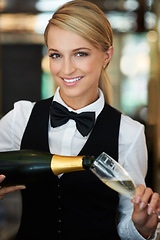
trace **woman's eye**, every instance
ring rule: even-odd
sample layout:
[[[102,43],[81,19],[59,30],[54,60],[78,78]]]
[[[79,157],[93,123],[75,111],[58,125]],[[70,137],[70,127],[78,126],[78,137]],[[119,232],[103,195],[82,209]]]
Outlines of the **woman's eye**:
[[[52,53],[54,54],[51,54],[48,56],[54,59],[60,58],[61,56],[61,55],[57,53]]]
[[[79,52],[75,54],[77,55],[75,56],[82,57],[88,56],[88,53],[84,52]]]

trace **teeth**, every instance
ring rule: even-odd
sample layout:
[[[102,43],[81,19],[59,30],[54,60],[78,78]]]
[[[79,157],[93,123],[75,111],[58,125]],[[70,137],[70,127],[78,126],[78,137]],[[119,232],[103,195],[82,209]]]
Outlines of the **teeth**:
[[[67,83],[71,83],[79,80],[83,77],[77,77],[79,78],[69,79],[71,80],[65,79],[63,80],[67,82]]]

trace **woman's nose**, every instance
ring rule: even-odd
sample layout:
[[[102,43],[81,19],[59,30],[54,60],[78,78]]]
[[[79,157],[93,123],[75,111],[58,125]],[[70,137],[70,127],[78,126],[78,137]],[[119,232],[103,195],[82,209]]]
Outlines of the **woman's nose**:
[[[68,58],[66,59],[64,59],[63,62],[63,73],[66,75],[70,75],[75,72],[76,68],[74,62],[73,63],[72,59]]]

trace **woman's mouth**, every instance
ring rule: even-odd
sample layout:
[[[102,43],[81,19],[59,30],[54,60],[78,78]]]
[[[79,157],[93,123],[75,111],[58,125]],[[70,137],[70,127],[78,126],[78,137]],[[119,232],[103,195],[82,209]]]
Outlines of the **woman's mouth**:
[[[81,79],[83,77],[77,77],[73,78],[62,78],[64,82],[65,81],[67,83],[73,83]]]
[[[66,86],[69,87],[76,85],[83,77],[75,77],[71,78],[61,78]]]

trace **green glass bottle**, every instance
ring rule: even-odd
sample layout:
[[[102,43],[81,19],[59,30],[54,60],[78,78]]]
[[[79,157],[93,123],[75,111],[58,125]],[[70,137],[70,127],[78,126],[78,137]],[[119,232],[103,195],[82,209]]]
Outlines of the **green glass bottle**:
[[[4,174],[6,177],[4,181],[0,185],[2,186],[19,185],[23,185],[37,181],[43,177],[50,173],[57,175],[63,173],[75,171],[80,171],[85,169],[89,169],[91,165],[95,159],[93,156],[67,156],[53,155],[48,153],[30,150],[20,150],[18,151],[0,152],[0,174]]]

